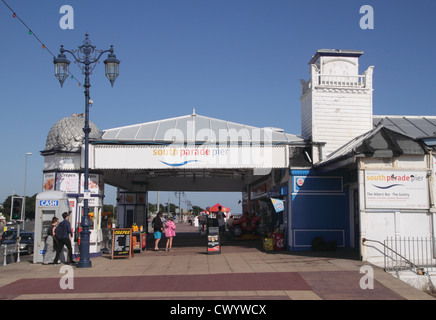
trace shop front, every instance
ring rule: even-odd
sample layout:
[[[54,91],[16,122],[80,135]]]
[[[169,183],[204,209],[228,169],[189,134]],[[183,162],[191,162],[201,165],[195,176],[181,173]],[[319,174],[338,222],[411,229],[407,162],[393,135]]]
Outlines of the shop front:
[[[136,224],[138,227],[143,226],[144,230],[148,230],[147,225],[148,227],[148,196],[147,192],[133,192],[121,189],[118,193],[117,199],[118,207],[118,220],[117,227],[124,228],[129,228]]]
[[[277,250],[282,250],[286,248],[288,209],[287,201],[288,197],[288,186],[287,182],[288,176],[286,169],[274,169],[268,177],[250,186],[249,198],[245,207],[245,213],[251,221],[258,221],[256,232],[265,238],[274,238],[274,248]]]
[[[64,171],[64,167],[58,167],[57,171],[44,172],[43,177],[43,191],[59,191],[65,193],[68,198],[70,206],[70,223],[73,230],[73,255],[79,256],[80,232],[81,218],[83,214],[83,201],[85,192],[84,183],[84,174],[77,171]],[[104,188],[104,184],[103,175],[95,173],[89,173],[88,189],[90,192],[90,196],[88,200],[88,217],[90,224],[90,252],[91,256],[100,255],[100,244],[103,237],[101,227],[101,215],[103,206]]]

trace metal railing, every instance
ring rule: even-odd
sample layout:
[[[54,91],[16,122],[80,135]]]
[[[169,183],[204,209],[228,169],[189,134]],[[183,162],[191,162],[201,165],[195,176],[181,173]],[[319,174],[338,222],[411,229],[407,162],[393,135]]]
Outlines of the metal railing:
[[[385,240],[384,242],[386,246],[392,248],[402,256],[407,258],[408,261],[412,261],[415,265],[419,265],[422,270],[426,273],[432,271],[436,271],[436,265],[434,240],[433,238],[417,237],[392,237]],[[404,269],[407,265],[405,261],[394,255],[385,255],[385,268],[389,270],[400,271]]]
[[[14,260],[14,254],[17,253],[17,245],[15,244],[4,244],[0,246],[0,256],[3,256],[3,266],[7,265],[7,257],[8,255],[12,256],[12,260]]]
[[[433,249],[434,249],[434,243],[433,239],[423,238],[403,238],[394,237],[386,239],[384,242],[362,238],[362,244],[366,246],[366,242],[374,242],[383,246],[384,250],[384,271],[397,272],[409,270],[419,275],[424,275],[436,268]]]

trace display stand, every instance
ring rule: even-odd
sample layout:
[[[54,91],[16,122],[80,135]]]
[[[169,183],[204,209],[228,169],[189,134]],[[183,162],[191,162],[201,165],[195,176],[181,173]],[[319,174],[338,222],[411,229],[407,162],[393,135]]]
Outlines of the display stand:
[[[211,218],[207,219],[207,253],[210,254],[219,254],[221,253],[221,249],[220,238],[218,220],[214,218]]]
[[[146,249],[146,233],[145,231],[143,232],[133,232],[132,239],[133,237],[133,250],[136,251],[142,252],[143,251]]]
[[[132,228],[120,228],[118,229],[113,229],[112,246],[112,250],[111,259],[118,258],[130,258],[134,256],[133,249],[132,232]]]

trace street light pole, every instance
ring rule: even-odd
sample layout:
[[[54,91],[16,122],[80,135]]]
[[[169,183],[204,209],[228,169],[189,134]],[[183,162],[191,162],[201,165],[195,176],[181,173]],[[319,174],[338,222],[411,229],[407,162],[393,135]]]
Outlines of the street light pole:
[[[89,103],[90,97],[89,90],[90,86],[89,75],[89,60],[90,59],[86,58],[85,63],[85,85],[84,83],[85,91],[85,122],[83,130],[85,134],[84,165],[84,191],[86,194],[84,197],[84,201],[83,214],[81,223],[82,229],[81,233],[80,256],[78,267],[86,268],[92,266],[89,256],[90,239],[89,220],[89,215],[88,217],[89,210],[88,206],[89,184],[89,135],[90,131],[89,122]]]
[[[181,198],[182,196],[186,196],[184,192],[178,191],[179,192],[174,192],[175,196],[179,199],[179,222],[182,222],[182,215],[181,202]]]
[[[21,219],[23,222],[23,231],[24,229],[24,222],[26,218],[25,217],[25,212],[26,198],[27,180],[27,168],[28,156],[33,155],[31,154],[33,153],[29,152],[24,155],[26,155],[25,160],[25,173],[24,190],[24,195],[23,208],[22,212]]]
[[[21,220],[22,222],[22,226],[24,231],[25,211],[26,196],[27,176],[27,164],[28,156],[33,154],[29,152],[24,155],[26,155],[25,160],[25,173],[24,190],[23,201],[21,211],[21,216],[19,220],[18,221],[16,242],[17,248],[17,262],[20,262],[20,244],[21,240],[20,236]]]
[[[85,95],[85,122],[83,130],[85,135],[84,166],[84,200],[83,213],[81,221],[82,231],[81,230],[80,256],[80,260],[77,267],[86,268],[93,266],[89,258],[90,240],[89,219],[88,214],[89,180],[89,134],[91,130],[89,126],[89,115],[90,95],[89,90],[90,86],[90,75],[96,64],[104,53],[109,53],[108,58],[104,61],[106,74],[111,83],[112,87],[119,74],[119,66],[120,62],[114,54],[113,46],[109,49],[104,51],[98,50],[91,43],[87,32],[84,41],[78,50],[65,50],[61,45],[59,57],[54,59],[55,71],[55,75],[58,79],[62,87],[64,82],[69,75],[68,68],[70,61],[67,60],[64,53],[67,52],[72,55],[77,63],[83,65],[82,70],[85,77],[84,91]]]

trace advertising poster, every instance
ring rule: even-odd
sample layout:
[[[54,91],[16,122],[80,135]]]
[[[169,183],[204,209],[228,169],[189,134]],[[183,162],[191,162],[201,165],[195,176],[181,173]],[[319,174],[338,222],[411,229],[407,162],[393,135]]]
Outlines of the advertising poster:
[[[112,248],[112,252],[111,259],[119,257],[128,257],[129,259],[133,256],[132,247],[132,229],[126,228],[119,229],[113,229]]]
[[[89,182],[88,185],[88,189],[91,193],[92,194],[100,194],[100,187],[101,189],[99,182],[99,175],[97,174],[89,174],[88,177]],[[81,188],[80,193],[83,193],[84,191],[84,174],[81,174]]]
[[[58,171],[56,178],[56,190],[57,190],[69,193],[78,193],[79,185],[79,174],[77,173],[59,173]]]
[[[426,171],[381,170],[375,170],[373,171],[365,171],[365,198],[366,208],[381,208],[404,209],[429,209],[429,196],[428,181]]]
[[[45,191],[49,191],[54,190],[55,184],[55,174],[54,172],[52,173],[44,173],[43,180],[43,190]]]

